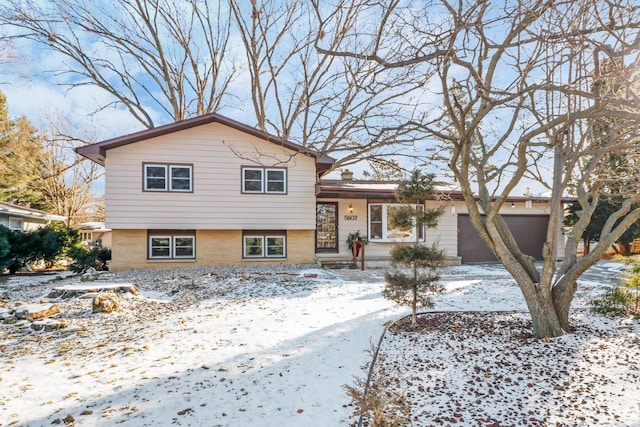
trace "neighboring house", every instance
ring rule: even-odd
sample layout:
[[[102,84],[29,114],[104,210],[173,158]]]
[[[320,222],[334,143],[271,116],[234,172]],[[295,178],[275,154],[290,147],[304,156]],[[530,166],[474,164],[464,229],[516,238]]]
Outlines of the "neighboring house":
[[[88,248],[97,247],[111,248],[111,243],[112,239],[111,234],[111,229],[106,228],[104,222],[88,222],[79,224],[75,227],[79,232],[82,241]]]
[[[112,270],[134,269],[197,265],[203,266],[260,263],[308,263],[351,259],[346,240],[349,233],[358,231],[369,236],[370,243],[366,246],[366,258],[373,261],[386,259],[393,242],[413,237],[416,230],[392,230],[387,224],[387,216],[396,206],[393,192],[397,184],[392,182],[356,181],[345,175],[343,180],[322,180],[323,176],[336,160],[215,113],[205,115],[78,148],[78,153],[106,167],[106,227],[112,230]],[[428,201],[427,206],[443,206],[445,211],[437,228],[419,232],[426,242],[438,241],[451,263],[492,259],[470,224],[460,192],[445,191],[438,200]],[[505,219],[515,227],[516,240],[531,247],[526,252],[540,258],[549,216],[548,198],[513,197]],[[563,257],[563,245],[559,245],[558,258]]]
[[[1,225],[13,230],[30,231],[44,226],[54,221],[66,221],[66,217],[52,214],[42,211],[23,207],[6,202],[0,202],[0,225]]]

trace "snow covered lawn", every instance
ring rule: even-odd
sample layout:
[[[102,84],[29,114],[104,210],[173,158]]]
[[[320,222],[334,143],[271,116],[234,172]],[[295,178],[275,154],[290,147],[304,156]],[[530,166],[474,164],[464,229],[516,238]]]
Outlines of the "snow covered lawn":
[[[369,361],[370,342],[377,342],[386,324],[409,313],[381,298],[383,270],[318,270],[308,266],[265,266],[257,268],[184,269],[119,273],[108,281],[135,283],[142,295],[124,298],[122,312],[92,314],[91,299],[54,300],[61,305],[61,314],[75,332],[36,332],[27,327],[0,324],[0,425],[40,426],[55,423],[83,426],[113,425],[134,426],[178,425],[189,426],[346,426],[358,421],[342,386],[367,373],[361,367]],[[637,322],[629,328],[617,329],[619,323],[577,310],[578,333],[546,343],[527,339],[526,315],[510,314],[453,322],[440,321],[441,328],[408,333],[401,327],[387,332],[382,346],[383,363],[377,365],[398,378],[396,391],[408,397],[417,426],[459,424],[464,425],[543,425],[542,419],[567,425],[594,425],[593,416],[606,425],[632,425],[640,423],[638,363],[640,352]],[[448,290],[437,298],[436,311],[520,310],[525,307],[515,283],[497,266],[446,268],[443,280]],[[0,309],[18,300],[37,302],[54,287],[78,282],[77,277],[44,283],[19,277],[0,284]],[[612,282],[605,277],[601,282],[582,282],[575,307],[580,308]],[[499,322],[514,322],[513,331]],[[559,380],[563,390],[553,389]],[[546,402],[544,410],[536,402]]]
[[[408,400],[413,425],[452,425],[493,426],[516,425],[549,426],[605,425],[610,426],[636,426],[640,424],[640,339],[626,327],[617,328],[618,322],[600,318],[581,310],[573,318],[577,331],[554,340],[536,340],[531,337],[531,322],[523,313],[502,312],[429,314],[420,318],[422,325],[415,329],[411,328],[409,319],[389,329],[381,348],[381,355],[376,366],[378,372],[392,373],[394,380],[388,390]]]

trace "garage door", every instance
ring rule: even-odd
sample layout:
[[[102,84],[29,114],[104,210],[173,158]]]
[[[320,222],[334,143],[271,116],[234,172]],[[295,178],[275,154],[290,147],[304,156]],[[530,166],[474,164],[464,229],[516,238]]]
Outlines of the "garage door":
[[[503,215],[504,218],[521,250],[525,253],[537,259],[542,259],[542,252],[544,243],[546,239],[546,233],[549,217],[545,215]],[[462,262],[474,262],[495,261],[497,260],[490,250],[481,239],[478,233],[471,223],[469,215],[463,214],[458,214],[458,255],[462,257]]]

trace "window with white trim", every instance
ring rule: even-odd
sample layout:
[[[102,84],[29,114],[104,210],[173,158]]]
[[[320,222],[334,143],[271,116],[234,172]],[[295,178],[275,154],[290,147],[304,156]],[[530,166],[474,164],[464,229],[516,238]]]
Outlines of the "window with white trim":
[[[283,168],[242,167],[242,193],[255,193],[260,194],[264,193],[273,194],[286,194],[287,190],[287,170]]]
[[[271,233],[267,233],[246,231],[243,236],[243,258],[247,259],[286,258],[286,236],[284,233],[280,234],[280,232]]]
[[[192,183],[193,165],[156,164],[143,164],[144,184],[144,191],[161,191],[184,192],[191,192],[193,187]]]
[[[398,204],[369,204],[368,232],[369,240],[371,241],[392,242],[415,241],[416,231],[418,234],[419,240],[424,241],[424,227],[419,227],[418,231],[415,224],[411,227],[404,228],[400,227],[393,227],[391,220],[395,211],[406,205]],[[411,205],[415,208],[423,209],[423,205]]]
[[[195,235],[189,235],[175,234],[167,233],[161,234],[150,234],[148,238],[148,259],[195,259]]]
[[[23,230],[23,220],[22,218],[14,217],[9,217],[8,228],[12,230],[16,230],[21,231]]]

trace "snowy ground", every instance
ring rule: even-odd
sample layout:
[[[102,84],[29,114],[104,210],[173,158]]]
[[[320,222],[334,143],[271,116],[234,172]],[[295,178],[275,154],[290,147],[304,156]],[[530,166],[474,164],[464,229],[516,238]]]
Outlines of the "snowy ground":
[[[347,426],[358,421],[343,386],[366,374],[361,367],[371,359],[366,350],[381,337],[385,325],[409,313],[380,297],[383,270],[317,270],[307,265],[255,268],[187,269],[121,273],[110,280],[136,283],[143,296],[126,298],[121,313],[92,314],[90,298],[61,302],[62,315],[78,332],[34,332],[30,328],[0,325],[0,425],[40,426],[53,424],[146,426],[167,425],[200,426]],[[546,342],[530,340],[527,316],[517,313],[435,314],[424,318],[425,327],[412,332],[398,323],[385,334],[377,367],[397,378],[389,391],[403,396],[410,406],[413,426],[446,425],[640,425],[640,346],[638,322],[620,329],[621,320],[608,320],[585,311],[588,301],[611,286],[621,266],[605,262],[584,277],[574,305],[577,333]],[[447,267],[442,278],[447,291],[435,299],[437,311],[495,311],[524,309],[524,303],[514,282],[496,265]],[[74,276],[51,282],[51,276],[21,277],[0,281],[0,308],[17,300],[37,302],[55,286],[79,282]]]

